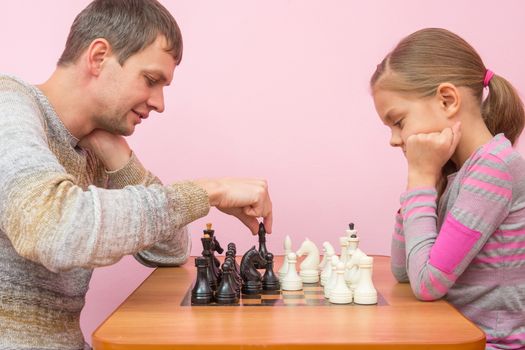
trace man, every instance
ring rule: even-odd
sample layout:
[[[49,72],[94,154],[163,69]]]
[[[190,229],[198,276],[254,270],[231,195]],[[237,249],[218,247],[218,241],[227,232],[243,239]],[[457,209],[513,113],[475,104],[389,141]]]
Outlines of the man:
[[[174,70],[182,56],[182,39],[176,22],[166,9],[155,0],[94,0],[75,20],[56,70],[47,82],[37,87],[12,77],[0,76],[0,215],[0,349],[82,349],[85,345],[79,325],[79,318],[93,268],[114,263],[127,254],[133,254],[143,263],[154,266],[175,265],[185,262],[191,249],[186,224],[207,214],[211,206],[237,217],[255,234],[258,227],[257,217],[263,217],[267,230],[271,233],[272,207],[265,181],[254,179],[222,179],[186,181],[165,186],[142,166],[122,136],[131,135],[150,112],[164,110],[163,88],[171,83]]]

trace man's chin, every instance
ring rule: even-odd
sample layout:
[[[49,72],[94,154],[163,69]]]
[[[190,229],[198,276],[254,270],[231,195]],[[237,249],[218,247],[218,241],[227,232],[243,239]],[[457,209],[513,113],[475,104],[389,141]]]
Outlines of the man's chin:
[[[121,133],[121,136],[131,136],[134,132],[135,131],[134,128],[130,130],[127,130]]]

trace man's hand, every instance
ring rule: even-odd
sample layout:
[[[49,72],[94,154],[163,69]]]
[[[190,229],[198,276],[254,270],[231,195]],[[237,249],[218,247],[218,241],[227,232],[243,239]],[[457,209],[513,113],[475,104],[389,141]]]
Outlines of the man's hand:
[[[79,146],[89,149],[94,152],[97,157],[101,159],[107,171],[114,171],[122,168],[127,164],[131,156],[131,150],[124,137],[110,133],[110,132],[100,129],[96,129],[79,141]]]
[[[258,231],[259,225],[257,217],[262,217],[267,232],[272,233],[272,205],[269,194],[266,180],[252,179],[245,179],[223,178],[224,179],[202,180],[196,180],[195,183],[200,186],[208,193],[210,204],[225,213],[235,216],[247,226],[255,236]]]
[[[454,153],[461,137],[460,122],[457,122],[453,127],[447,128],[440,132],[424,134],[417,134],[409,136],[406,143],[406,156],[408,164],[408,182],[407,189],[419,187],[435,187],[441,176],[441,169],[452,156]]]

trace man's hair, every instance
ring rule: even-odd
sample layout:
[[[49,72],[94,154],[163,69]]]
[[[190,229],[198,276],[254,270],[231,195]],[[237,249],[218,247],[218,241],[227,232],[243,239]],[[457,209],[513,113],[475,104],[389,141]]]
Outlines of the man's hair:
[[[181,62],[183,46],[181,32],[174,18],[165,7],[155,0],[95,0],[79,13],[72,24],[65,48],[58,62],[59,67],[74,63],[96,38],[103,38],[107,40],[121,65],[132,55],[141,51],[154,42],[159,35],[165,36],[167,43],[166,51],[172,54],[177,64]]]

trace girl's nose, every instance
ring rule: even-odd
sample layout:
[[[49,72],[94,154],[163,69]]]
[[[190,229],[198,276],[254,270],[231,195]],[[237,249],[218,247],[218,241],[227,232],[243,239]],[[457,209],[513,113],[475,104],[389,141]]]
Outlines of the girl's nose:
[[[392,131],[391,137],[390,140],[390,145],[393,147],[400,147],[402,144],[402,139],[397,131]]]

